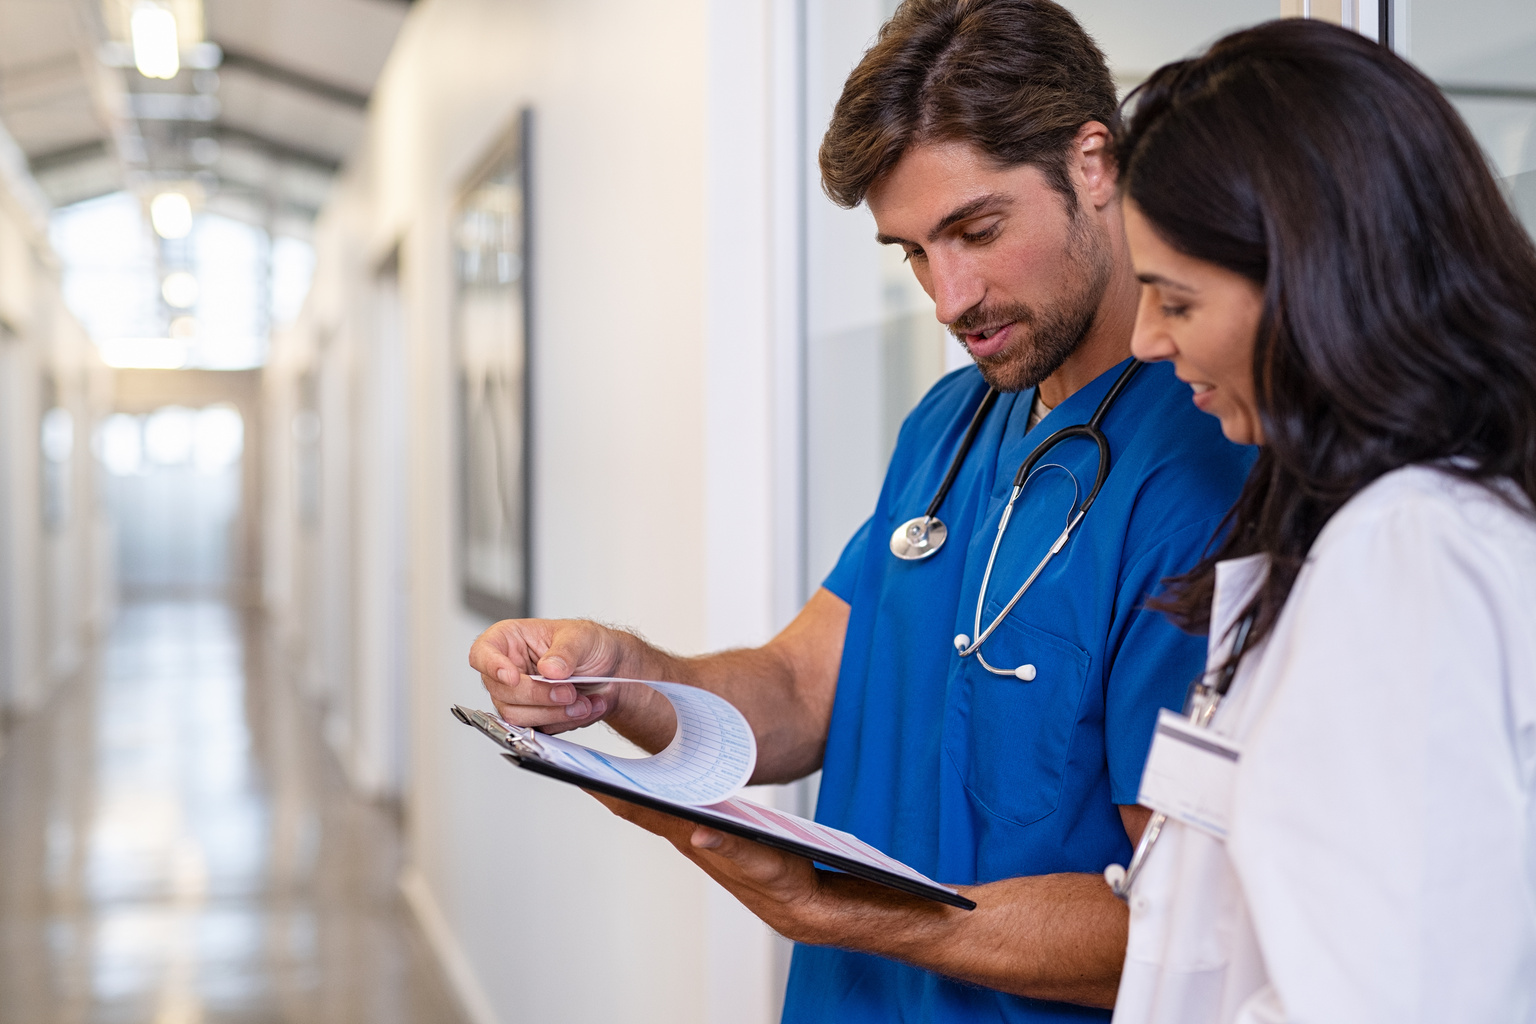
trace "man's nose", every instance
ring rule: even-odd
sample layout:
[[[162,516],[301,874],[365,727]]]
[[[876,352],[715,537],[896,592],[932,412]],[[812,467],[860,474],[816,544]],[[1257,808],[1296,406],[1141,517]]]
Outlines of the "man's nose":
[[[933,259],[931,263],[932,286],[936,317],[943,324],[950,325],[965,313],[982,302],[986,291],[985,284],[980,275],[971,272],[964,261],[949,259]]]

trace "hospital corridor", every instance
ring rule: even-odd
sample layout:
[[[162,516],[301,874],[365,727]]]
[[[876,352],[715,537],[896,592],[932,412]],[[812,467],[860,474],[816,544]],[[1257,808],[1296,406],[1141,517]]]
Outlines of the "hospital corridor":
[[[908,260],[914,244],[880,245],[869,205],[839,206],[824,190],[818,152],[840,94],[899,0],[0,0],[0,1024],[766,1024],[798,1020],[785,988],[807,955],[673,847],[540,769],[522,772],[514,733],[468,729],[452,708],[493,709],[470,647],[501,619],[595,620],[680,657],[759,647],[838,588],[855,537],[885,559],[890,527],[863,528],[878,500],[902,500],[920,514],[933,489],[882,487],[916,427],[903,424],[936,383],[973,366]],[[1528,0],[1058,0],[1102,49],[1116,97],[1230,32],[1279,18],[1327,21],[1388,47],[1424,72],[1464,119],[1525,231],[1536,231],[1536,6]],[[747,786],[752,764],[699,807],[741,794],[775,814],[817,817],[820,747],[780,779]],[[962,907],[958,891],[836,831],[885,883]],[[1062,643],[992,673],[1022,687],[1090,657]],[[640,752],[614,725],[566,732],[604,765]],[[1042,392],[987,426],[985,403],[955,465],[988,430],[1050,414]],[[977,637],[1013,588],[1012,578],[974,599]],[[619,699],[587,682],[565,712]],[[930,468],[941,473],[967,421],[960,420]],[[1039,814],[1000,791],[1015,820]]]
[[[0,783],[3,940],[0,1018],[9,1021],[123,1020],[452,1021],[462,1020],[425,943],[401,904],[396,886],[401,860],[398,821],[389,809],[360,798],[347,786],[292,682],[274,670],[259,619],[216,599],[162,597],[125,602],[91,662],[35,719],[9,736]]]

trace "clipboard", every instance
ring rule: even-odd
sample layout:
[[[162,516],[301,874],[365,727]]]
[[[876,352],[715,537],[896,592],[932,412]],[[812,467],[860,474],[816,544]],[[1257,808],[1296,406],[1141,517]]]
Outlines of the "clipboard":
[[[451,711],[458,720],[484,734],[503,749],[503,757],[516,766],[553,779],[630,802],[774,848],[878,884],[967,911],[975,909],[978,904],[956,891],[933,881],[848,834],[737,797],[709,806],[685,805],[599,779],[550,763],[539,749],[531,731],[508,726],[494,715],[455,704]],[[799,831],[806,838],[798,839],[753,823],[753,819],[769,820],[788,832]]]

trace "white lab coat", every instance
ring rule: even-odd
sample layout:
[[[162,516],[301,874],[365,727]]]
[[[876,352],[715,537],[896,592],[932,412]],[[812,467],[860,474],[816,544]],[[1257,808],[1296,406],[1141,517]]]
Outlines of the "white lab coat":
[[[1246,658],[1212,726],[1243,744],[1227,843],[1172,821],[1149,856],[1131,897],[1130,937],[1114,1024],[1279,1024],[1283,1022],[1374,1024],[1536,1022],[1536,523],[1478,487],[1431,468],[1413,467],[1386,475],[1348,502],[1323,529],[1271,635]],[[1223,636],[1268,572],[1264,555],[1219,565],[1213,615],[1211,665],[1224,661]]]

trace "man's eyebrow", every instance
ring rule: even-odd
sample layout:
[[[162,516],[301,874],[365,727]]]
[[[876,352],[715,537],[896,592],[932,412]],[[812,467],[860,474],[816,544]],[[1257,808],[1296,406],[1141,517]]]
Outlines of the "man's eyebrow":
[[[1005,193],[991,193],[977,198],[950,212],[929,233],[928,242],[936,241],[943,232],[955,224],[975,216],[992,206],[1010,204],[1013,198]],[[876,235],[876,240],[879,244],[886,245],[894,244],[905,245],[916,244],[907,239],[881,233]]]
[[[997,205],[1005,205],[1011,203],[1012,197],[1004,193],[992,193],[980,197],[954,210],[941,220],[928,234],[928,242],[936,241],[945,230],[957,223],[978,215],[989,207]]]
[[[1141,284],[1163,287],[1190,293],[1197,293],[1198,289],[1190,285],[1153,273],[1140,273],[1135,276]]]

